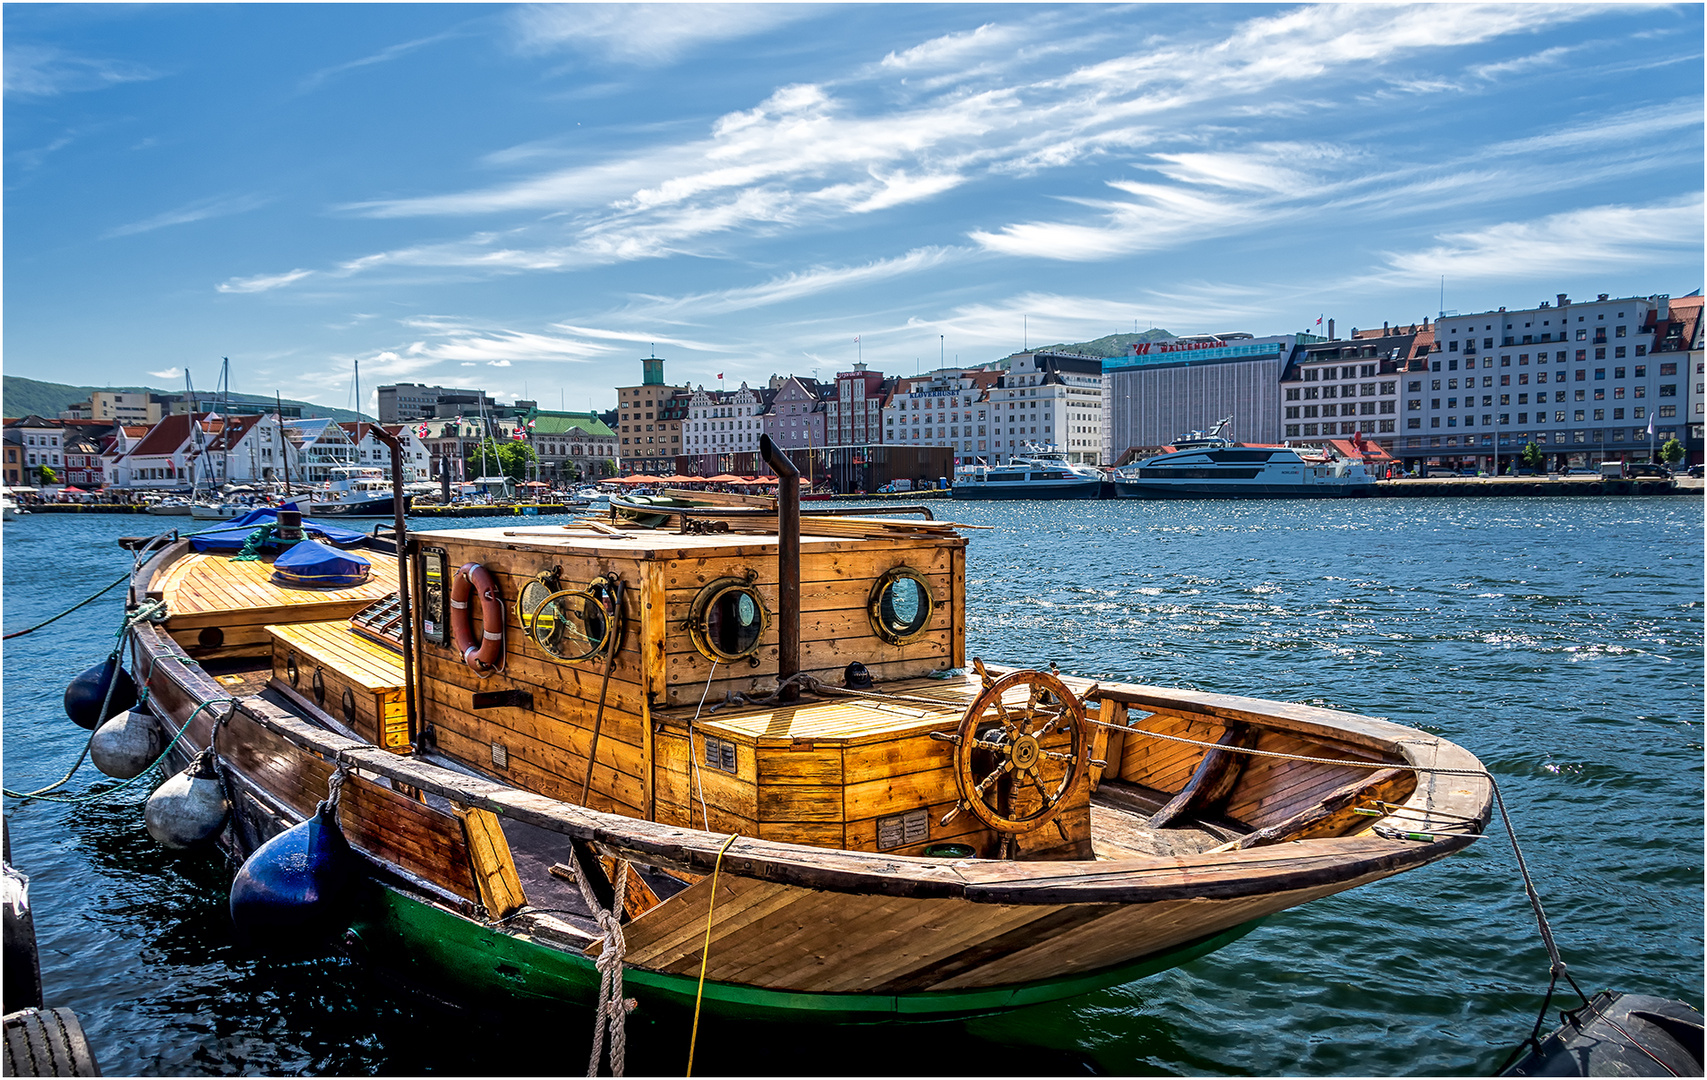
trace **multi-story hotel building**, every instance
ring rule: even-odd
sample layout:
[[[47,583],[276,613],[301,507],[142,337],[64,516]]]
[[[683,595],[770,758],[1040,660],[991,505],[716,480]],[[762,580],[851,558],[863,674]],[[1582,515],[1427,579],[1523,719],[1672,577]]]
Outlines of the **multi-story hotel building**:
[[[1071,462],[1096,465],[1104,458],[1105,394],[1104,362],[1101,358],[1068,353],[1029,352],[1010,357],[1008,372],[988,394],[992,417],[991,462],[1006,462],[1016,453],[1023,454],[1029,444],[1064,451]]]
[[[712,475],[725,470],[718,464],[719,459],[734,454],[756,454],[759,448],[758,441],[764,429],[762,417],[770,396],[768,390],[751,388],[745,381],[734,391],[708,390],[701,386],[692,391],[687,400],[687,416],[682,429],[682,452],[698,465],[700,475]]]
[[[1563,294],[1534,308],[1443,315],[1436,325],[1436,343],[1426,375],[1406,378],[1400,458],[1493,472],[1532,441],[1547,455],[1549,467],[1590,466],[1602,460],[1646,460],[1653,422],[1655,446],[1685,433],[1680,415],[1688,384],[1681,357],[1652,357],[1656,324],[1668,320],[1668,296],[1610,298],[1606,293],[1589,302],[1574,302]]]

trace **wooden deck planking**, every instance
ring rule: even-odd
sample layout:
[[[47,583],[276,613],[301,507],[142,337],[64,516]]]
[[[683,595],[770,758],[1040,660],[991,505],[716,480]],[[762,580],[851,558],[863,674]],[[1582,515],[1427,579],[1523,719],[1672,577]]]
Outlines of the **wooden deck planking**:
[[[363,585],[336,589],[297,589],[272,583],[272,558],[237,563],[224,553],[193,553],[171,564],[154,585],[167,599],[168,609],[176,617],[277,609],[286,612],[331,603],[375,600],[397,590],[397,566],[394,558],[379,552],[361,552],[372,564],[369,581]]]

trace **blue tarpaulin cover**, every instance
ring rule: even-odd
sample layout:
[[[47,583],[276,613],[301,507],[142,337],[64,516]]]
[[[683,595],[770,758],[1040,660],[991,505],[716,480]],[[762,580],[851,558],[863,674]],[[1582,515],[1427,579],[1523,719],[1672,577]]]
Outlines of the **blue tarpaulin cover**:
[[[364,584],[369,578],[371,563],[365,557],[331,547],[314,540],[305,540],[297,543],[276,558],[273,564],[272,580],[277,584],[318,587],[342,587]]]
[[[201,532],[189,538],[195,551],[239,551],[253,532],[263,526],[277,527],[277,509],[269,507],[254,509],[241,517]],[[352,546],[364,540],[367,534],[306,517],[302,521],[303,530],[308,536],[340,546]]]

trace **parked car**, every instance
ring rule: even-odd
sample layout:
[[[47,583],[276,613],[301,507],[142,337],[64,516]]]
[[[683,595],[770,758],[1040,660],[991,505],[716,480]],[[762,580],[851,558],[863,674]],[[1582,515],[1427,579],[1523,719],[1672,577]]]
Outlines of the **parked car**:
[[[1688,467],[1686,475],[1691,478],[1703,478],[1704,474],[1704,466],[1700,464],[1696,464]]]
[[[897,479],[879,487],[877,492],[883,494],[909,492],[913,490],[913,482],[909,479]]]
[[[1632,478],[1671,478],[1672,474],[1665,466],[1653,463],[1626,463],[1626,475]]]

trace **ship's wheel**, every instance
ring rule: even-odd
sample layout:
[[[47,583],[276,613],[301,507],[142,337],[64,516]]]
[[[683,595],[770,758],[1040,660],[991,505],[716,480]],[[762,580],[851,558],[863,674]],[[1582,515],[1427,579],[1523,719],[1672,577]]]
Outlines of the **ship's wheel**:
[[[1089,764],[1089,729],[1081,701],[1052,673],[1021,669],[989,681],[966,711],[955,733],[934,736],[955,743],[954,768],[960,802],[941,822],[945,824],[967,809],[992,829],[1011,834],[1030,832],[1053,820],[1087,776]]]

